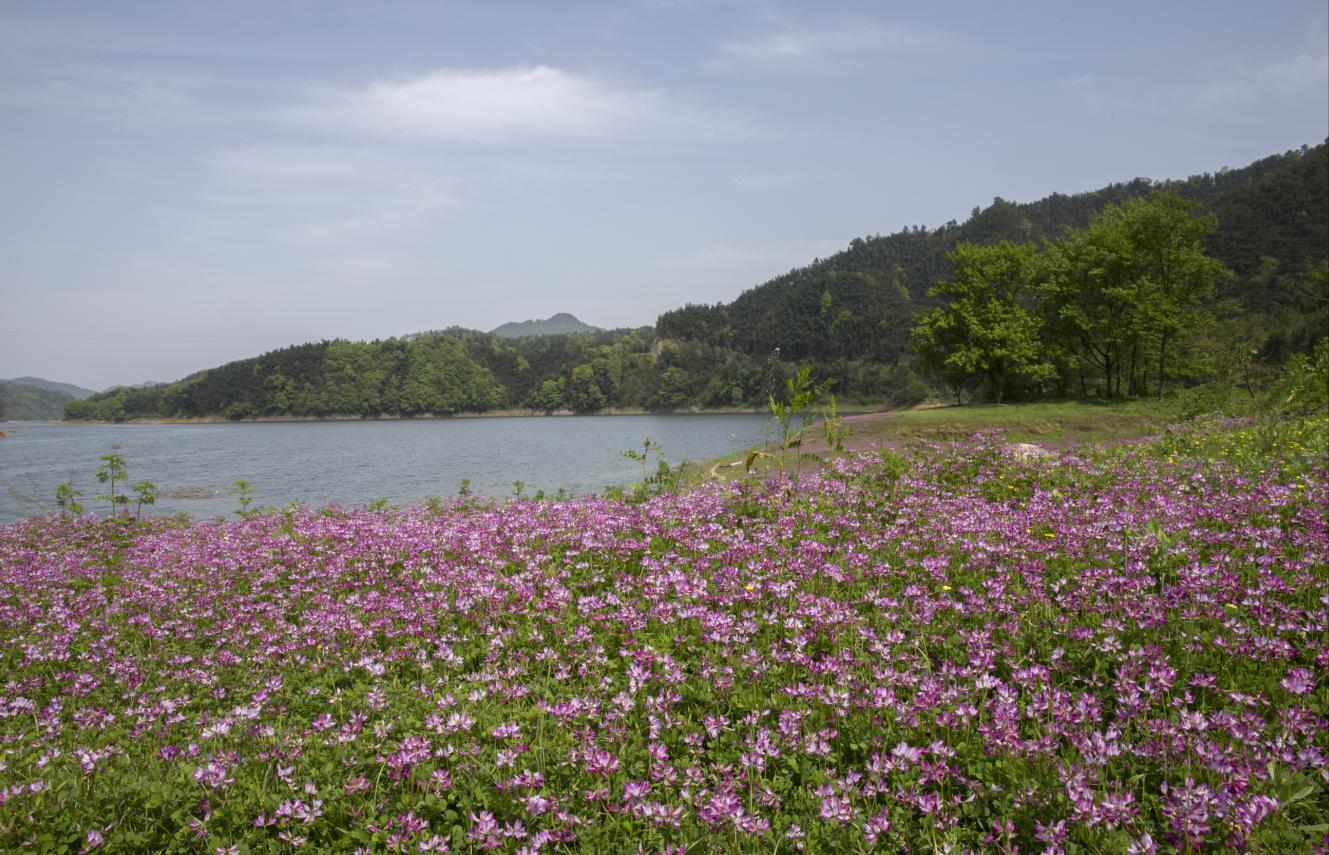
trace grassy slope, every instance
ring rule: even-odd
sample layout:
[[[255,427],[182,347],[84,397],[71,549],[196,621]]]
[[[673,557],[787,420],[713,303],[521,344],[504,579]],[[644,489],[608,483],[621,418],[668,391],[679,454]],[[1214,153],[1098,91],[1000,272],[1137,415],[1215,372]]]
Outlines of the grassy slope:
[[[913,443],[961,440],[983,431],[1000,430],[1010,441],[1033,443],[1050,449],[1085,443],[1118,443],[1152,436],[1176,419],[1175,409],[1155,401],[1135,401],[1108,403],[1071,401],[993,405],[949,406],[841,416],[846,430],[844,448],[851,451],[896,450]],[[690,484],[710,480],[728,481],[743,475],[747,451],[685,467],[685,478]],[[806,427],[801,450],[821,461],[827,456],[828,448],[820,419]],[[754,473],[763,474],[778,466],[780,437],[774,434],[765,449],[771,456],[755,460]],[[786,464],[793,465],[792,450]]]

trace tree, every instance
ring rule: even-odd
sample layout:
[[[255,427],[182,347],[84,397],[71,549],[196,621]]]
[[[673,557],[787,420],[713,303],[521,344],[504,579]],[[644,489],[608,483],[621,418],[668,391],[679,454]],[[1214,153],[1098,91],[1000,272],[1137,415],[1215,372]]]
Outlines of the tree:
[[[1203,241],[1214,232],[1216,225],[1213,215],[1197,203],[1187,201],[1172,192],[1158,192],[1145,199],[1130,199],[1120,209],[1120,228],[1125,229],[1132,254],[1130,267],[1139,284],[1141,332],[1150,337],[1157,350],[1157,395],[1163,395],[1170,351],[1181,333],[1195,324],[1204,303],[1213,293],[1217,282],[1227,273],[1226,266],[1204,254]],[[1104,212],[1110,220],[1116,220],[1116,211]]]
[[[560,381],[546,380],[527,397],[527,404],[531,409],[543,411],[547,413],[559,409],[563,404],[563,385]]]
[[[1046,360],[1040,337],[1042,322],[1030,309],[1038,258],[1034,245],[1005,242],[987,248],[963,243],[947,256],[956,273],[951,281],[938,284],[928,293],[947,302],[926,315],[915,328],[915,346],[920,356],[957,389],[968,377],[979,376],[996,402],[1002,403],[1013,381],[1020,379],[1039,383],[1055,374],[1051,364]]]
[[[690,379],[687,371],[677,366],[666,367],[660,375],[657,389],[649,404],[653,408],[672,408],[686,405],[688,398],[688,388]]]
[[[1128,199],[1122,205],[1109,205],[1093,217],[1087,229],[1071,233],[1049,250],[1049,274],[1043,288],[1045,318],[1059,341],[1102,371],[1108,395],[1122,394],[1123,372],[1128,394],[1146,393],[1149,365],[1156,366],[1156,390],[1161,395],[1183,331],[1197,326],[1203,315],[1203,306],[1227,268],[1204,253],[1203,241],[1215,228],[1214,218],[1201,206],[1164,190],[1143,198]]]
[[[1084,374],[1086,368],[1101,372],[1106,396],[1119,395],[1122,369],[1127,354],[1138,352],[1137,294],[1126,265],[1129,254],[1124,233],[1096,220],[1088,230],[1072,232],[1047,250],[1047,274],[1041,285],[1040,311],[1055,348],[1070,357],[1064,360],[1079,372],[1082,393],[1087,391]],[[1128,375],[1133,376],[1133,364]]]
[[[576,412],[590,412],[604,408],[606,401],[605,396],[596,381],[595,371],[591,364],[583,363],[573,368],[568,382],[565,394],[566,403]]]

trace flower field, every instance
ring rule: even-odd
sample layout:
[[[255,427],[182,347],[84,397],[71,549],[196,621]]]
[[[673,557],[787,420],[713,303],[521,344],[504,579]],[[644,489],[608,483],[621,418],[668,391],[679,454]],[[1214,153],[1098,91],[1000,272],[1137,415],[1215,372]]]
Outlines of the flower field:
[[[1151,445],[1023,459],[997,437],[845,459],[795,482],[715,486],[643,500],[465,502],[401,510],[287,510],[227,522],[37,518],[0,529],[0,849],[10,851],[351,852],[1022,852],[1315,851],[1329,834],[1329,490],[1323,417],[1278,426],[1170,435]]]

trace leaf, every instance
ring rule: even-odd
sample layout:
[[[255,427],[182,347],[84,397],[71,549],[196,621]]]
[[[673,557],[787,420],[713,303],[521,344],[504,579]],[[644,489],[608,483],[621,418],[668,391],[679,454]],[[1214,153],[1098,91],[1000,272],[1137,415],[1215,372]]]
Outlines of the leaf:
[[[1285,804],[1290,804],[1304,799],[1315,791],[1316,787],[1313,785],[1309,785],[1304,787],[1284,801]]]

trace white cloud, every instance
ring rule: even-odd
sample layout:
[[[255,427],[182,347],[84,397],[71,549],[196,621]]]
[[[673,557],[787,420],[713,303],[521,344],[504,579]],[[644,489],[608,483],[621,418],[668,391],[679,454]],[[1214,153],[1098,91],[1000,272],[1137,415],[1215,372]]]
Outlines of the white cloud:
[[[1198,105],[1205,108],[1226,108],[1317,105],[1323,112],[1326,102],[1325,95],[1329,88],[1329,55],[1314,56],[1302,54],[1259,67],[1237,67],[1225,81],[1202,88],[1196,98]]]
[[[557,68],[542,65],[498,70],[443,69],[412,77],[377,81],[355,88],[324,88],[314,92],[310,103],[291,111],[296,121],[322,129],[367,136],[429,141],[439,140],[492,143],[548,139],[611,139],[649,135],[712,136],[730,122],[713,111],[655,89],[634,89]]]
[[[761,64],[772,64],[838,53],[857,52],[899,52],[936,48],[943,40],[935,34],[899,27],[888,27],[875,24],[845,23],[836,26],[804,28],[787,26],[778,31],[751,38],[724,42],[719,47],[725,60]],[[708,65],[717,68],[725,63],[712,60]]]
[[[203,159],[212,170],[213,182],[203,199],[216,206],[244,211],[271,222],[268,233],[280,241],[306,247],[335,247],[343,240],[400,233],[428,221],[434,213],[464,205],[456,190],[457,180],[437,158],[332,145],[274,144],[218,150]]]

